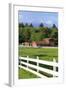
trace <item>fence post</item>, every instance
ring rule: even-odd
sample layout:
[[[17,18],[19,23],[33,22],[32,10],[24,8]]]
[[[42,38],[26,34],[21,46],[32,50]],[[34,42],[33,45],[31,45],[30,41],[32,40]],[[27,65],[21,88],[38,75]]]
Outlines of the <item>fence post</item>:
[[[27,64],[29,63],[29,59],[28,61],[29,56],[27,56]],[[28,69],[28,64],[27,67]]]
[[[21,61],[20,58],[18,63],[20,64],[18,65],[21,65]]]
[[[56,66],[53,66],[53,71],[57,72],[56,71]],[[54,58],[53,57],[53,62],[56,63],[56,59]],[[53,77],[57,77],[54,75],[53,73]]]
[[[37,74],[39,71],[38,66],[39,68],[39,62],[37,62]],[[39,60],[39,57],[37,55],[37,60]]]
[[[19,58],[18,64],[19,62],[19,67],[21,64],[21,60]],[[19,68],[20,70],[20,67]]]

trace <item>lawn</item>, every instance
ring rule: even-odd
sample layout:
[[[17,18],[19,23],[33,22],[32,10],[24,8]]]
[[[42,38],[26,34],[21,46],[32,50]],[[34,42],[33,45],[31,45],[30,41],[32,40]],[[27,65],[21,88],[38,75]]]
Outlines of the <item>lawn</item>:
[[[19,56],[24,56],[24,57],[28,56],[32,58],[36,58],[38,55],[39,59],[44,60],[54,61],[53,60],[53,58],[57,59],[55,60],[58,61],[58,48],[23,48],[19,47]]]
[[[19,70],[18,75],[19,73],[18,78],[21,79],[25,79],[34,78],[38,78],[38,76],[32,73],[21,68],[19,68],[18,72]]]
[[[58,61],[58,48],[27,48],[19,47],[19,56],[27,57],[28,56],[32,58],[36,58],[38,55],[39,59],[43,60],[52,61],[53,61],[53,58],[57,59],[55,60]],[[20,68],[18,70],[18,78],[21,79],[26,79],[33,78],[37,78],[37,76],[30,72]],[[47,76],[50,77],[52,77],[52,75],[48,74],[44,72],[45,73],[41,72],[39,73],[42,73]],[[54,68],[50,66],[46,66],[44,65],[43,67],[51,69],[52,69]],[[42,66],[41,64],[40,66]]]

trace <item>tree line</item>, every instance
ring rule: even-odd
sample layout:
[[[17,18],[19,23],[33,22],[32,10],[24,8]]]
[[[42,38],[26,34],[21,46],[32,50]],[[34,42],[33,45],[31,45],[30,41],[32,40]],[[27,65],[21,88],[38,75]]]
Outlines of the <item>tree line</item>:
[[[41,24],[37,27],[34,27],[32,23],[31,24],[25,23],[27,24],[21,23],[19,23],[19,44],[25,42],[39,41],[43,40],[45,38],[52,38],[56,40],[56,44],[58,45],[58,29],[54,23],[52,26],[53,27],[48,27],[43,25],[43,23],[39,23]]]

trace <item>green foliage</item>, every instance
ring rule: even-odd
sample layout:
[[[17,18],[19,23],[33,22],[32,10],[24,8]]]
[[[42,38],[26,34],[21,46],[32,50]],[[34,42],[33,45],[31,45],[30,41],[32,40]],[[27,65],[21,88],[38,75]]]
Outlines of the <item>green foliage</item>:
[[[33,27],[32,23],[28,26]]]
[[[42,34],[38,28],[34,28],[34,29],[31,34],[31,41],[40,41],[42,38]]]
[[[42,25],[44,24],[42,22],[39,27],[33,27],[32,23],[29,25],[28,23],[24,24],[22,23],[20,24],[19,25],[19,43],[25,42],[38,41],[43,40],[45,38],[54,38],[56,41],[56,46],[58,43],[58,30],[55,24],[53,24],[53,26],[49,28]]]
[[[57,34],[58,36],[56,28],[52,28],[51,31],[51,35],[49,35],[53,38],[59,37],[57,36]]]
[[[19,23],[19,27],[24,27],[24,24],[23,23]]]
[[[23,32],[25,40],[25,41],[29,41],[30,39],[31,34],[30,29],[31,28],[26,27],[25,29],[24,27],[24,32]]]
[[[24,28],[23,30],[21,26],[19,29],[19,43],[21,43],[25,41],[25,37],[23,33]]]

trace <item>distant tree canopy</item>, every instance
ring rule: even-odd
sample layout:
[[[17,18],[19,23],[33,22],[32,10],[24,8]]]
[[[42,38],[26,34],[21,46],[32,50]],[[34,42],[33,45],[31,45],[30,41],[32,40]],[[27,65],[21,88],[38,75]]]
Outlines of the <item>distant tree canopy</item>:
[[[44,26],[43,23],[39,23],[41,24],[38,26],[43,27]]]
[[[57,28],[55,24],[53,24],[52,28],[53,26],[53,28]]]
[[[34,27],[31,22],[31,24],[25,23],[27,24],[21,23],[19,23],[19,43],[27,42],[38,41],[39,41],[45,38],[54,38],[56,40],[56,44],[58,44],[58,29],[54,23],[52,27],[46,27],[42,24],[44,23],[39,23],[41,24],[37,27]]]
[[[28,26],[33,27],[32,23]]]
[[[19,28],[22,27],[24,27],[24,25],[25,24],[21,23],[19,24]]]

